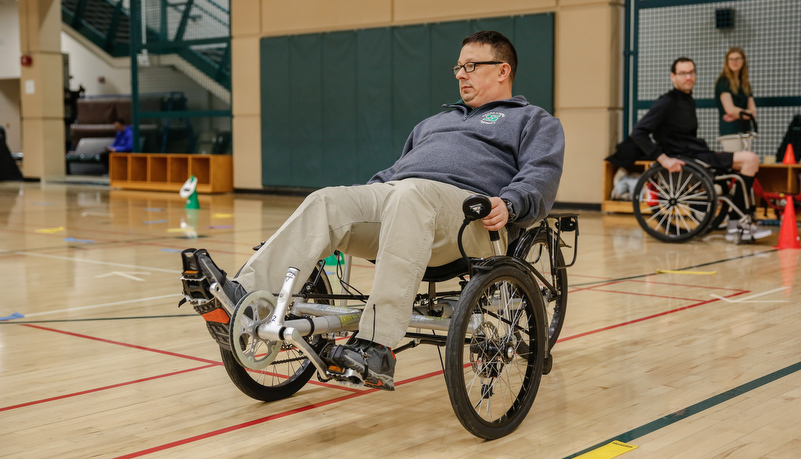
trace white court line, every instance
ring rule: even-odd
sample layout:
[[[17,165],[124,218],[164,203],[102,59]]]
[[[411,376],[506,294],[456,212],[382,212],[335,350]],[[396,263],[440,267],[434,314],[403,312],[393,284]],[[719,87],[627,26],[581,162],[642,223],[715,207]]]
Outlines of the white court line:
[[[103,278],[115,275],[121,276],[129,279],[141,282],[145,280],[135,276],[132,274],[142,274],[149,275],[149,272],[123,272],[113,271],[111,272],[100,275],[95,276],[95,278]]]
[[[180,274],[180,268],[172,269],[168,269],[148,267],[144,267],[136,265],[125,264],[101,261],[81,259],[77,258],[43,254],[20,251],[7,252],[10,253],[19,253],[28,256],[64,260],[104,265],[128,268],[137,269],[146,269],[154,271],[168,272],[169,273]]]
[[[24,318],[32,317],[65,312],[71,312],[83,310],[100,308],[110,306],[139,302],[182,296],[179,292],[173,294],[128,300],[86,306],[59,310],[42,312],[29,314],[24,314]]]
[[[782,287],[776,289],[765,292],[759,293],[742,298],[738,299],[731,299],[722,297],[714,294],[709,294],[713,297],[730,303],[766,303],[787,302],[791,302],[788,300],[767,300],[749,301],[749,300],[763,296],[773,293],[785,290],[789,287]]]

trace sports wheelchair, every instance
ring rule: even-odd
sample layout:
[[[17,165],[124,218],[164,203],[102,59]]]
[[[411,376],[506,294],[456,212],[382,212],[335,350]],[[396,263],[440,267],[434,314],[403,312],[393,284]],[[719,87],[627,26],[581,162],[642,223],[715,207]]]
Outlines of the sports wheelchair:
[[[644,172],[635,186],[632,196],[634,213],[638,222],[646,233],[663,242],[683,242],[720,228],[731,209],[740,216],[740,228],[752,223],[751,216],[731,202],[738,188],[745,191],[747,187],[741,176],[729,170],[718,170],[703,162],[692,158],[678,157],[686,163],[680,172],[670,173],[657,162],[653,162],[648,170]],[[717,137],[725,152],[751,151],[752,142],[758,137],[758,126],[753,116],[745,111],[740,115],[748,125],[746,132]],[[750,209],[755,200],[753,189],[748,192],[743,192],[745,209]],[[734,242],[740,244],[744,232],[740,229],[734,236]]]
[[[406,343],[394,349],[396,354],[424,343],[445,348],[444,377],[452,406],[458,419],[467,430],[480,438],[495,439],[509,434],[519,426],[532,406],[543,374],[551,372],[553,360],[550,352],[559,337],[566,313],[568,291],[567,268],[576,262],[579,218],[574,214],[553,214],[525,231],[505,249],[496,231],[490,233],[495,255],[488,258],[467,258],[461,243],[462,234],[468,224],[489,214],[491,207],[489,198],[474,195],[464,201],[465,220],[459,233],[459,248],[463,258],[444,266],[427,269],[423,281],[428,283],[428,293],[416,295]],[[289,397],[305,385],[315,373],[320,381],[336,380],[358,386],[362,381],[358,373],[333,374],[320,356],[322,350],[336,339],[354,339],[367,295],[352,292],[346,278],[349,266],[337,256],[337,275],[344,293],[334,294],[322,260],[297,294],[293,295],[298,270],[290,267],[280,293],[253,291],[233,305],[217,283],[210,283],[193,260],[194,248],[182,252],[183,269],[182,280],[185,298],[205,319],[209,331],[219,345],[224,366],[233,383],[245,394],[257,400],[272,401]],[[458,278],[459,291],[437,291],[436,284]],[[562,237],[572,233],[572,260],[567,264],[561,248],[570,247]]]
[[[732,199],[739,186],[741,190],[746,190],[746,185],[741,176],[730,171],[719,171],[711,168],[707,163],[691,158],[679,157],[685,163],[681,171],[671,173],[657,162],[653,162],[649,168],[641,175],[632,193],[633,209],[637,221],[646,233],[663,242],[684,242],[719,228],[731,210],[738,214],[743,225],[751,222],[751,216],[734,204]],[[753,191],[744,194],[745,209],[749,209],[755,201]],[[742,229],[734,235],[736,244],[742,241]]]

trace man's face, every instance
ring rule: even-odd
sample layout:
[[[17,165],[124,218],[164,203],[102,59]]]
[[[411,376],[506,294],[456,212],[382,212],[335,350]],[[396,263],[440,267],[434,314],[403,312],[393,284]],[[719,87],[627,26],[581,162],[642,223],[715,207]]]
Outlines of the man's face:
[[[475,108],[494,100],[504,99],[501,86],[501,70],[503,66],[509,64],[487,64],[476,66],[473,72],[468,73],[462,68],[456,75],[459,85],[459,90],[463,101],[469,106]],[[489,44],[466,44],[462,49],[457,64],[462,65],[468,62],[496,61],[496,59]]]
[[[696,80],[695,65],[691,62],[680,62],[676,64],[676,72],[671,74],[671,79],[675,88],[686,93],[691,93]]]
[[[125,125],[122,125],[124,124],[118,122],[114,122],[114,129],[117,131],[122,131],[125,129]]]

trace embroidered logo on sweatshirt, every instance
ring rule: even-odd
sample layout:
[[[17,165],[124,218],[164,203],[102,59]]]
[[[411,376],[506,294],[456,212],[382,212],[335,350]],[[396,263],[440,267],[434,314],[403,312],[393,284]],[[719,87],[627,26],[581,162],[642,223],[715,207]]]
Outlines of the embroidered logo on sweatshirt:
[[[503,113],[497,112],[487,112],[480,121],[483,124],[490,124],[490,125],[494,124],[500,120],[505,116]]]

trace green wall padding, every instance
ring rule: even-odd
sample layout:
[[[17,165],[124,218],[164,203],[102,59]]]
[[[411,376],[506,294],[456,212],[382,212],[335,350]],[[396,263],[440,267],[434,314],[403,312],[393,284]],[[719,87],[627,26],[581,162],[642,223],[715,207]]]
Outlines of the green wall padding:
[[[398,27],[265,38],[261,39],[262,186],[313,188],[364,183],[376,172],[390,166],[397,159],[412,128],[423,119],[442,110],[441,104],[459,101],[457,81],[449,69],[457,62],[463,38],[476,31],[490,29],[500,31],[511,39],[518,51],[519,65],[513,93],[524,95],[532,103],[553,113],[554,15],[543,14]]]

